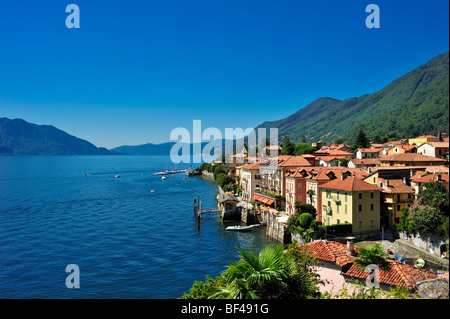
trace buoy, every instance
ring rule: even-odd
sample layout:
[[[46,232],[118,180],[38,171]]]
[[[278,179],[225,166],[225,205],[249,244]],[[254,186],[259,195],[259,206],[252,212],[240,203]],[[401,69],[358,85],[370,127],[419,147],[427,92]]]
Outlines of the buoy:
[[[115,178],[120,178],[120,175],[115,175]]]
[[[185,180],[186,180],[186,177],[182,178]]]
[[[151,193],[154,193],[154,190],[151,190]]]
[[[163,175],[162,180],[165,180],[167,178],[164,176]]]

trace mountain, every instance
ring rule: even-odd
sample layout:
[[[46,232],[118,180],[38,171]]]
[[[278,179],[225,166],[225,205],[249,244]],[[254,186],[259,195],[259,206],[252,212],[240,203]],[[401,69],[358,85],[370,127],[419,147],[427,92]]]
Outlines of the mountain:
[[[447,52],[434,58],[425,64],[418,67],[392,82],[380,91],[362,96],[339,100],[328,97],[319,98],[288,117],[275,121],[263,123],[256,128],[279,128],[278,134],[280,139],[287,135],[293,142],[299,142],[304,134],[307,140],[331,142],[340,136],[348,143],[352,143],[359,129],[363,129],[371,139],[377,136],[382,138],[393,134],[400,138],[449,131],[449,94],[448,90],[449,82],[449,53]]]
[[[16,119],[0,118],[0,155],[110,155],[115,153],[109,151],[105,148],[99,148],[87,141],[71,135],[50,125],[38,125],[27,122],[21,119]]]
[[[166,142],[168,143],[154,144],[150,143],[139,145],[125,145],[121,146],[111,149],[111,151],[127,155],[165,155],[169,156],[172,148],[177,142]],[[210,146],[216,147],[220,145],[220,150],[222,149],[225,142],[225,140],[214,140]],[[190,147],[190,154],[193,155],[194,153],[193,149],[195,144],[181,143],[180,142],[180,146],[184,145]],[[203,151],[205,147],[210,142],[201,142],[200,145],[200,149]],[[205,154],[207,153],[205,148]]]

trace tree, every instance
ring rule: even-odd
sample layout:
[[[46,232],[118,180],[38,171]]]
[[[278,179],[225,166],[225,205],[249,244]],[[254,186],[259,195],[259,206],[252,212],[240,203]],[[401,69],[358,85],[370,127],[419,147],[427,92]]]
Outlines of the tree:
[[[309,213],[301,213],[299,217],[299,223],[302,228],[305,229],[309,228],[310,225],[313,219],[312,215]]]
[[[295,148],[295,144],[293,144],[290,140],[288,136],[285,136],[284,141],[283,139],[282,150],[282,155],[293,155],[294,153]]]
[[[245,250],[238,247],[241,257],[238,262],[232,262],[228,268],[222,275],[223,281],[218,285],[210,287],[207,292],[208,297],[212,299],[275,299],[312,298],[317,296],[318,289],[316,285],[320,282],[317,275],[312,272],[314,265],[312,258],[298,251],[287,250],[284,254],[284,245],[279,245],[275,247],[267,246],[258,253],[251,250]]]
[[[294,152],[295,155],[309,154],[313,154],[316,150],[314,146],[313,148],[310,144],[306,143],[299,143],[295,145]]]
[[[358,255],[354,262],[359,268],[364,270],[367,266],[373,264],[378,266],[383,269],[389,269],[389,262],[387,258],[387,253],[384,252],[382,247],[380,244],[376,244],[365,248],[359,248]]]
[[[301,205],[300,209],[302,213],[307,213],[311,214],[313,218],[315,218],[317,211],[315,207],[313,205],[305,203]]]
[[[354,144],[359,148],[367,148],[370,146],[370,142],[366,135],[366,134],[361,128],[360,130],[355,139],[355,140]]]
[[[343,138],[340,137],[338,138],[334,141],[334,144],[340,145],[338,144],[344,144],[344,142]]]

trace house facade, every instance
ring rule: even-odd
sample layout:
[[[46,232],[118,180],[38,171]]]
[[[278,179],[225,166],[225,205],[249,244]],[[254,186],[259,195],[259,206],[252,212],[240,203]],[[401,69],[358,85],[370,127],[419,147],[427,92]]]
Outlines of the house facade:
[[[349,176],[343,172],[339,178],[326,183],[321,186],[321,191],[322,205],[321,209],[322,213],[322,222],[327,225],[346,223],[352,223],[352,232],[356,233],[363,232],[378,231],[380,228],[380,199],[381,190],[378,186],[370,184],[354,176]]]
[[[449,142],[426,142],[419,146],[417,150],[417,153],[427,156],[438,157],[442,158],[449,154]]]

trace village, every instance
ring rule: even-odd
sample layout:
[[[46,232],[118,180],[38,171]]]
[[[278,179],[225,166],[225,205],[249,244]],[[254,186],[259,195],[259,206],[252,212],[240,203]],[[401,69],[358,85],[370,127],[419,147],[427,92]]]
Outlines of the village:
[[[217,177],[218,166],[226,167],[226,181],[220,177],[218,201],[219,208],[223,210],[222,219],[233,218],[233,212],[239,212],[238,218],[246,224],[262,223],[267,226],[267,236],[285,244],[296,242],[305,245],[307,250],[325,264],[321,269],[321,276],[330,282],[322,290],[337,293],[348,279],[365,281],[369,274],[357,268],[353,262],[359,243],[382,243],[383,250],[387,252],[392,268],[382,269],[379,278],[386,291],[391,287],[402,287],[414,291],[421,290],[425,296],[436,298],[436,288],[430,293],[429,282],[438,283],[443,278],[448,295],[448,224],[446,234],[437,231],[432,233],[409,231],[400,225],[405,223],[407,212],[415,207],[431,184],[437,185],[448,193],[449,187],[449,137],[443,132],[436,135],[427,135],[381,143],[370,142],[368,147],[356,149],[344,143],[326,145],[322,142],[309,144],[315,151],[300,155],[283,155],[283,146],[268,146],[265,151],[276,149],[278,157],[262,156],[258,158],[249,157],[246,147],[230,156],[228,165],[219,160],[202,166],[204,174]],[[423,270],[422,257],[427,261],[427,266],[436,261],[434,271]],[[308,212],[313,218],[303,224],[298,214]]]

